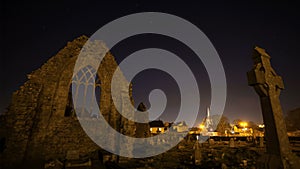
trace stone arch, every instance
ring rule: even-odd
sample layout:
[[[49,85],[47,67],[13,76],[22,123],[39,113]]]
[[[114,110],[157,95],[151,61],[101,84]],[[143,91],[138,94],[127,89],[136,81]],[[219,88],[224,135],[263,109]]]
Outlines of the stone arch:
[[[0,165],[6,168],[18,168],[22,166],[28,167],[38,161],[41,162],[50,158],[65,158],[67,150],[76,150],[83,154],[101,149],[85,133],[76,118],[65,118],[64,115],[70,85],[72,81],[73,72],[76,60],[80,51],[87,40],[87,37],[80,37],[69,43],[54,56],[52,57],[40,68],[28,75],[28,81],[17,91],[13,94],[12,101],[10,108],[5,114],[4,127],[5,131],[9,131],[7,138],[7,148],[4,150]],[[121,116],[112,103],[110,82],[115,69],[117,68],[117,64],[111,54],[107,53],[105,57],[101,63],[97,73],[101,82],[100,110],[102,114],[112,127],[121,132],[130,136],[134,136],[135,132],[135,124]],[[120,74],[118,85],[123,86],[124,83],[128,83],[124,77]],[[116,140],[112,140],[112,146],[116,145]],[[121,107],[126,110],[126,105]],[[132,95],[126,97],[132,99]],[[90,42],[92,46],[94,42]],[[96,59],[98,57],[92,56]]]
[[[72,84],[74,67],[77,57],[73,58],[71,58],[67,63],[65,67],[62,68],[62,70],[58,71],[60,75],[55,92],[53,99],[52,110],[53,108],[53,116],[58,117],[64,117],[65,105],[66,107],[69,89]],[[97,85],[101,88],[101,91],[106,91],[101,93],[99,106],[102,107],[104,113],[108,110],[106,109],[110,107],[110,99],[109,101],[110,93],[110,78],[106,78],[109,73],[106,67],[106,63],[104,63],[105,65],[98,69],[96,73],[98,78],[101,82],[102,83]],[[85,67],[91,65],[86,65],[79,69],[80,70]],[[108,106],[103,106],[103,104],[107,105]],[[102,84],[106,84],[107,85],[102,85]]]
[[[65,111],[64,116],[75,116],[75,109],[74,105],[78,103],[78,107],[76,111],[78,111],[77,115],[82,116],[83,117],[86,112],[89,112],[93,114],[87,115],[88,116],[93,116],[98,117],[99,115],[95,112],[94,107],[94,106],[98,106],[100,102],[98,103],[99,99],[93,99],[96,98],[100,98],[101,92],[101,81],[97,72],[94,68],[89,65],[87,65],[79,70],[72,78],[68,95],[67,100],[69,102],[67,102]],[[89,110],[85,110],[84,106],[88,106]]]

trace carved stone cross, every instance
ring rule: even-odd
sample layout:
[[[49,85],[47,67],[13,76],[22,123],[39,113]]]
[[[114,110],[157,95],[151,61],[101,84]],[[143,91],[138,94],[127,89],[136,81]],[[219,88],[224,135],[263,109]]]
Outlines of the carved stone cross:
[[[248,79],[248,85],[253,86],[260,98],[262,113],[265,126],[266,149],[266,153],[260,160],[259,168],[269,169],[286,168],[299,168],[300,164],[299,159],[291,152],[290,145],[287,134],[286,125],[284,119],[280,102],[279,97],[281,90],[285,88],[281,76],[277,75],[271,65],[270,60],[271,57],[266,53],[264,49],[255,46],[253,56],[254,66],[252,70],[247,73]]]

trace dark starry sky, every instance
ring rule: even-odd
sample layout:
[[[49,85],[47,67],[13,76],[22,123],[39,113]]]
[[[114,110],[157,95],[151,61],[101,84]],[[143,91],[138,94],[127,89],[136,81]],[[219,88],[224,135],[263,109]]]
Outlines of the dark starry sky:
[[[184,3],[167,3],[135,1],[128,3],[123,2],[97,1],[67,1],[17,2],[18,1],[1,1],[1,56],[0,111],[3,112],[9,103],[11,94],[26,81],[26,75],[39,67],[62,48],[70,41],[82,35],[90,36],[99,28],[109,22],[122,16],[139,12],[151,11],[169,13],[183,18],[194,24],[206,34],[217,50],[222,60],[226,75],[228,88],[227,103],[223,114],[233,120],[238,118],[261,123],[262,119],[258,97],[252,88],[247,85],[246,72],[250,70],[252,66],[251,54],[254,44],[265,48],[272,58],[272,64],[278,74],[282,75],[287,89],[282,92],[281,99],[284,112],[300,107],[300,70],[299,65],[300,61],[299,52],[300,26],[299,22],[300,18],[299,5],[282,1],[282,3],[271,3],[250,1],[244,2]],[[155,35],[143,35],[126,39],[113,48],[112,52],[119,62],[132,52],[148,47],[158,47],[173,51],[190,66],[198,81],[201,95],[201,103],[199,119],[203,118],[206,107],[209,105],[210,91],[208,77],[202,64],[187,47],[171,38]],[[160,119],[171,121],[175,117],[178,106],[178,89],[173,79],[166,74],[153,70],[140,72],[134,80],[134,97],[136,102],[144,101],[149,106],[147,95],[153,88],[161,88],[165,91],[169,100],[167,109]]]

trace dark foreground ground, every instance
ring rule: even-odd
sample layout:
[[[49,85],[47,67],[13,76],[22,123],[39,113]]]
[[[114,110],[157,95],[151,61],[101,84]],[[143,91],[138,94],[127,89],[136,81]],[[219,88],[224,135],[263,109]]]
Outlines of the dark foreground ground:
[[[265,146],[261,147],[262,145],[257,142],[237,141],[234,142],[234,146],[230,145],[229,141],[207,141],[201,144],[200,150],[201,152],[201,163],[197,165],[194,163],[194,159],[195,149],[194,151],[195,140],[193,141],[183,141],[177,146],[166,152],[162,154],[153,157],[142,159],[120,159],[120,164],[111,163],[101,164],[98,162],[92,162],[92,166],[89,168],[96,169],[114,168],[135,169],[213,169],[237,169],[239,168],[244,169],[255,169],[257,159],[265,152]],[[300,143],[299,139],[291,140],[291,146],[294,153],[298,156],[300,156]],[[73,169],[85,168],[87,167],[70,167]]]
[[[194,158],[195,150],[194,148],[196,140],[191,140],[187,141],[185,140],[181,142],[175,147],[168,151],[162,154],[153,157],[141,159],[120,159],[120,162],[118,164],[111,162],[102,163],[96,158],[90,158],[89,160],[90,166],[67,166],[65,162],[61,162],[57,161],[49,165],[44,168],[51,169],[120,169],[256,169],[256,163],[259,158],[265,151],[265,146],[256,141],[249,141],[237,140],[233,144],[228,141],[217,141],[212,139],[205,142],[200,145],[201,159],[200,164],[195,165]],[[293,139],[293,137],[290,141],[292,149],[295,154],[300,157],[300,138]],[[55,163],[60,165],[52,165]]]
[[[195,150],[193,148],[195,144],[195,141],[183,141],[177,146],[167,152],[157,156],[151,158],[143,159],[133,159],[126,163],[120,164],[118,165],[124,168],[133,169],[140,169],[144,168],[149,169],[210,169],[214,168],[231,169],[239,168],[244,169],[255,169],[257,159],[265,152],[265,147],[260,147],[259,145],[252,142],[242,141],[235,141],[234,147],[230,147],[228,141],[214,141],[209,144],[208,141],[201,145],[201,150],[202,160],[200,165],[194,165],[194,154]],[[300,156],[300,141],[291,141],[291,146],[294,153]]]

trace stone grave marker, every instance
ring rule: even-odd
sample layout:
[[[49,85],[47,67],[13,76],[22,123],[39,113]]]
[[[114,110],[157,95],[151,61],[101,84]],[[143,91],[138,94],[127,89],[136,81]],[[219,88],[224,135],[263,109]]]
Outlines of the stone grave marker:
[[[78,160],[79,158],[79,152],[76,150],[69,150],[68,152],[67,150],[66,159],[69,160]]]
[[[211,138],[208,140],[209,146],[213,146],[215,143],[214,139]]]
[[[264,147],[264,137],[260,137],[259,142],[259,147],[262,147],[260,148]]]
[[[194,145],[193,150],[194,148],[194,164],[196,165],[200,165],[201,163],[202,157],[200,145],[199,141],[197,140]]]
[[[230,138],[229,142],[229,146],[230,148],[234,148],[235,146],[234,138]]]
[[[252,59],[254,63],[252,70],[247,73],[248,80],[248,84],[253,87],[260,98],[261,106],[265,127],[266,149],[266,153],[259,161],[258,168],[271,169],[279,168],[290,169],[294,169],[299,168],[300,164],[300,158],[293,154],[291,150],[290,145],[287,134],[286,125],[284,120],[281,106],[279,98],[280,93],[284,88],[282,77],[278,75],[272,67],[270,61],[270,56],[266,53],[264,49],[255,46]]]

